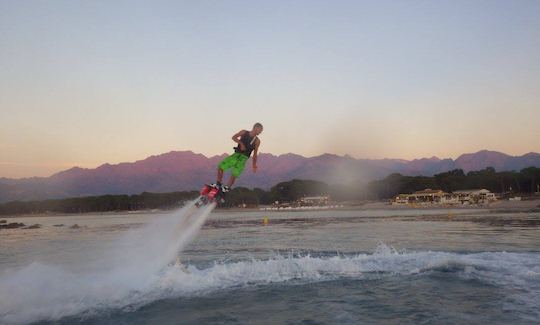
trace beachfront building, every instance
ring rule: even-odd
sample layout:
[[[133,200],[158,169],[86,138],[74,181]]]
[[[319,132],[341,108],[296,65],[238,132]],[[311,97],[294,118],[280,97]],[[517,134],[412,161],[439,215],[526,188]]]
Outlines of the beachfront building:
[[[444,204],[456,204],[457,202],[453,196],[449,193],[445,192],[441,190],[425,189],[426,190],[417,191],[411,194],[400,194],[396,197],[392,203],[398,205],[421,205]]]
[[[486,189],[474,189],[470,190],[462,190],[453,192],[453,194],[457,196],[460,203],[463,204],[483,204],[491,202],[496,201],[495,194]]]
[[[410,205],[414,206],[419,205],[442,205],[485,204],[496,200],[495,194],[485,189],[475,190],[469,190],[457,191],[452,193],[448,193],[441,190],[426,189],[424,190],[418,191],[411,194],[400,194],[393,199],[392,204],[395,205]]]
[[[312,197],[303,197],[293,202],[281,202],[276,201],[271,207],[265,207],[260,210],[318,210],[325,209],[342,208],[343,205],[332,202],[329,196],[314,196]]]
[[[298,200],[298,205],[301,206],[328,206],[330,202],[330,197],[328,196],[314,196],[312,197],[304,197]]]

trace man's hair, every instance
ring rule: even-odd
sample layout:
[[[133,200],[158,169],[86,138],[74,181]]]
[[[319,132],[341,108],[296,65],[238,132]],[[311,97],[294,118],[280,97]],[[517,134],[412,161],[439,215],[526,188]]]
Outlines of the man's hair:
[[[257,128],[263,128],[263,125],[262,124],[257,122],[257,123],[254,124],[253,128],[259,127]]]

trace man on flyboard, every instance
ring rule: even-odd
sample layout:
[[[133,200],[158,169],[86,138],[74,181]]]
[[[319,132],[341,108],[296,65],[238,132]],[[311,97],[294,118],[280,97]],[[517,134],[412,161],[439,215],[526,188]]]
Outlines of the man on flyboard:
[[[251,131],[242,130],[232,136],[232,140],[238,144],[235,148],[235,153],[222,160],[218,166],[216,183],[205,185],[201,191],[201,197],[199,206],[208,203],[218,201],[223,201],[225,194],[229,192],[236,179],[241,175],[250,156],[253,152],[252,165],[253,172],[257,172],[257,161],[258,149],[261,142],[258,136],[263,131],[263,127],[261,123],[255,123]],[[222,185],[223,175],[226,170],[231,170],[231,174],[227,185]]]

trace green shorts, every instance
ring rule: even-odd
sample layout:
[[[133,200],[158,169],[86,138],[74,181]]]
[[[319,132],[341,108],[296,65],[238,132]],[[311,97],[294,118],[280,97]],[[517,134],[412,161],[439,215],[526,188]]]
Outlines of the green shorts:
[[[219,164],[219,168],[224,171],[231,169],[231,172],[234,177],[239,177],[242,173],[245,167],[246,163],[249,158],[245,155],[240,153],[235,153],[227,157]]]

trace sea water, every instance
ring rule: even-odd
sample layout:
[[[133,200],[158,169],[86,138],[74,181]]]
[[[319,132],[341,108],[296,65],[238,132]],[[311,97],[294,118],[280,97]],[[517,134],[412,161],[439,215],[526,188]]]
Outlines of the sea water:
[[[377,210],[278,212],[223,212],[210,207],[203,211],[187,206],[184,210],[161,213],[54,216],[10,219],[29,224],[41,223],[42,228],[2,230],[0,236],[0,323],[81,323],[94,324],[269,323],[370,323],[379,322],[402,323],[540,323],[540,213],[495,213],[485,210]]]

